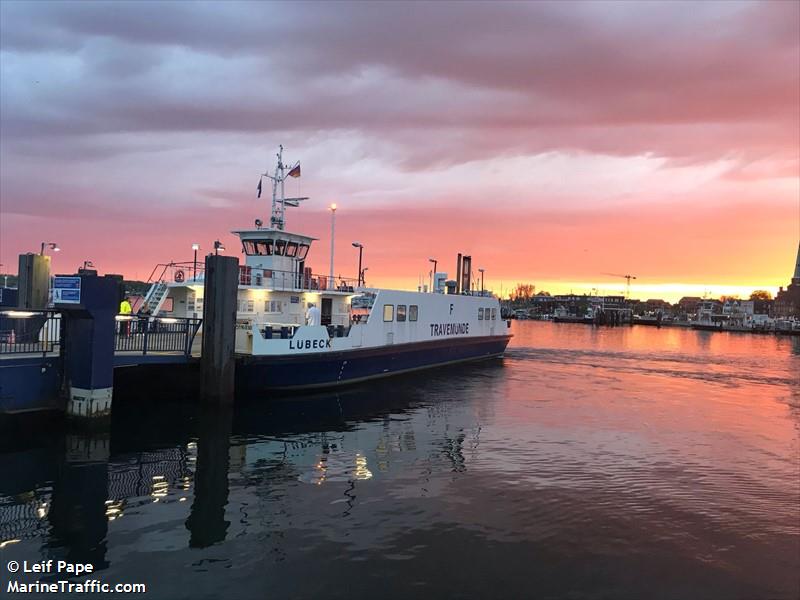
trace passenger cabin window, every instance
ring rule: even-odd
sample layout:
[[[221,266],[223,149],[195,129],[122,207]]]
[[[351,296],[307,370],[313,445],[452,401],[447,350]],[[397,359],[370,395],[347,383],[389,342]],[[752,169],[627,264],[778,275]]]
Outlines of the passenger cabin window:
[[[281,302],[278,300],[266,300],[265,305],[264,312],[269,313],[281,313]]]
[[[483,320],[484,316],[484,311],[483,307],[480,307],[478,310],[478,320]]]
[[[276,240],[275,245],[275,255],[283,256],[285,253],[287,244],[286,240]]]
[[[492,308],[491,311],[491,316],[492,320],[496,320],[496,308]]]
[[[397,305],[397,321],[400,322],[405,322],[406,320],[406,305]]]
[[[298,249],[298,244],[295,242],[291,242],[291,241],[287,243],[286,250],[286,256],[291,257],[296,257]]]
[[[394,305],[386,304],[383,308],[383,322],[389,322],[393,321],[394,315]]]
[[[418,319],[418,305],[411,305],[409,306],[408,317],[409,321],[416,322]]]
[[[298,250],[297,253],[297,259],[299,260],[303,260],[305,259],[309,249],[309,245],[307,244],[299,244]]]
[[[239,299],[237,303],[238,305],[237,307],[239,312],[254,312],[254,300],[250,299]]]

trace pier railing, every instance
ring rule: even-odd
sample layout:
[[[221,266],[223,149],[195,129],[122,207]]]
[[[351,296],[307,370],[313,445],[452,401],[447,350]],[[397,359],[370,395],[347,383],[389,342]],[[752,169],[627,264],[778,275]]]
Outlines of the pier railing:
[[[0,354],[26,354],[37,353],[46,354],[60,351],[61,327],[61,316],[59,312],[48,310],[37,310],[33,311],[21,310],[7,310],[0,312]]]
[[[191,355],[193,343],[202,323],[202,319],[135,316],[118,315],[116,323],[115,351],[139,353],[145,355],[149,353],[172,353],[181,352],[187,356]]]

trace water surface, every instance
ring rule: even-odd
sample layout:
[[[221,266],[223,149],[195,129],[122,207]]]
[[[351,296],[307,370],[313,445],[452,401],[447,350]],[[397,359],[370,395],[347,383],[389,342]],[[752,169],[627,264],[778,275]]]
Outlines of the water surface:
[[[0,542],[0,561],[57,559],[94,562],[103,582],[146,582],[149,598],[352,598],[357,597],[534,598],[795,599],[800,596],[800,339],[640,327],[603,328],[518,321],[506,358],[397,378],[333,394],[286,399],[246,398],[231,413],[198,410],[190,398],[160,398],[150,390],[118,392],[111,436],[54,435],[0,452]]]

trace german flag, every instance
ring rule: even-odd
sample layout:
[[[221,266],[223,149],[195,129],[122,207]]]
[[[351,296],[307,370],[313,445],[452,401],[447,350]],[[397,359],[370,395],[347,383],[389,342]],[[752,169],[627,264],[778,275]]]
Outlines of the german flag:
[[[292,177],[297,178],[301,176],[301,169],[299,164],[298,164],[288,172],[288,176]]]

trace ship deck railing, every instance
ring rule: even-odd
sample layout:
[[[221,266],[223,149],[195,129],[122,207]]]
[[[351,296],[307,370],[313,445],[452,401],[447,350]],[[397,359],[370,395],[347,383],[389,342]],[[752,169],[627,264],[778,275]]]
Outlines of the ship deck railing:
[[[335,277],[332,281],[327,275],[314,274],[309,271],[302,273],[270,269],[263,269],[240,264],[239,271],[239,285],[248,286],[280,291],[309,291],[320,292],[331,291],[349,293],[355,293],[359,286],[356,278]]]
[[[359,280],[355,278],[337,276],[332,279],[327,275],[315,274],[308,269],[301,273],[274,269],[265,269],[243,265],[239,265],[239,285],[261,288],[277,291],[300,291],[354,293],[359,289]],[[159,263],[155,266],[146,281],[150,284],[159,283],[191,285],[204,283],[204,266],[203,262],[184,261],[180,262]]]
[[[292,339],[296,335],[297,331],[302,325],[295,324],[275,323],[257,323],[256,326],[261,335],[265,339]],[[335,325],[329,324],[324,326],[327,328],[329,337],[333,338],[340,337],[348,337],[351,327],[350,325]],[[249,322],[241,322],[246,326],[252,324]],[[361,323],[367,322],[365,318]]]

